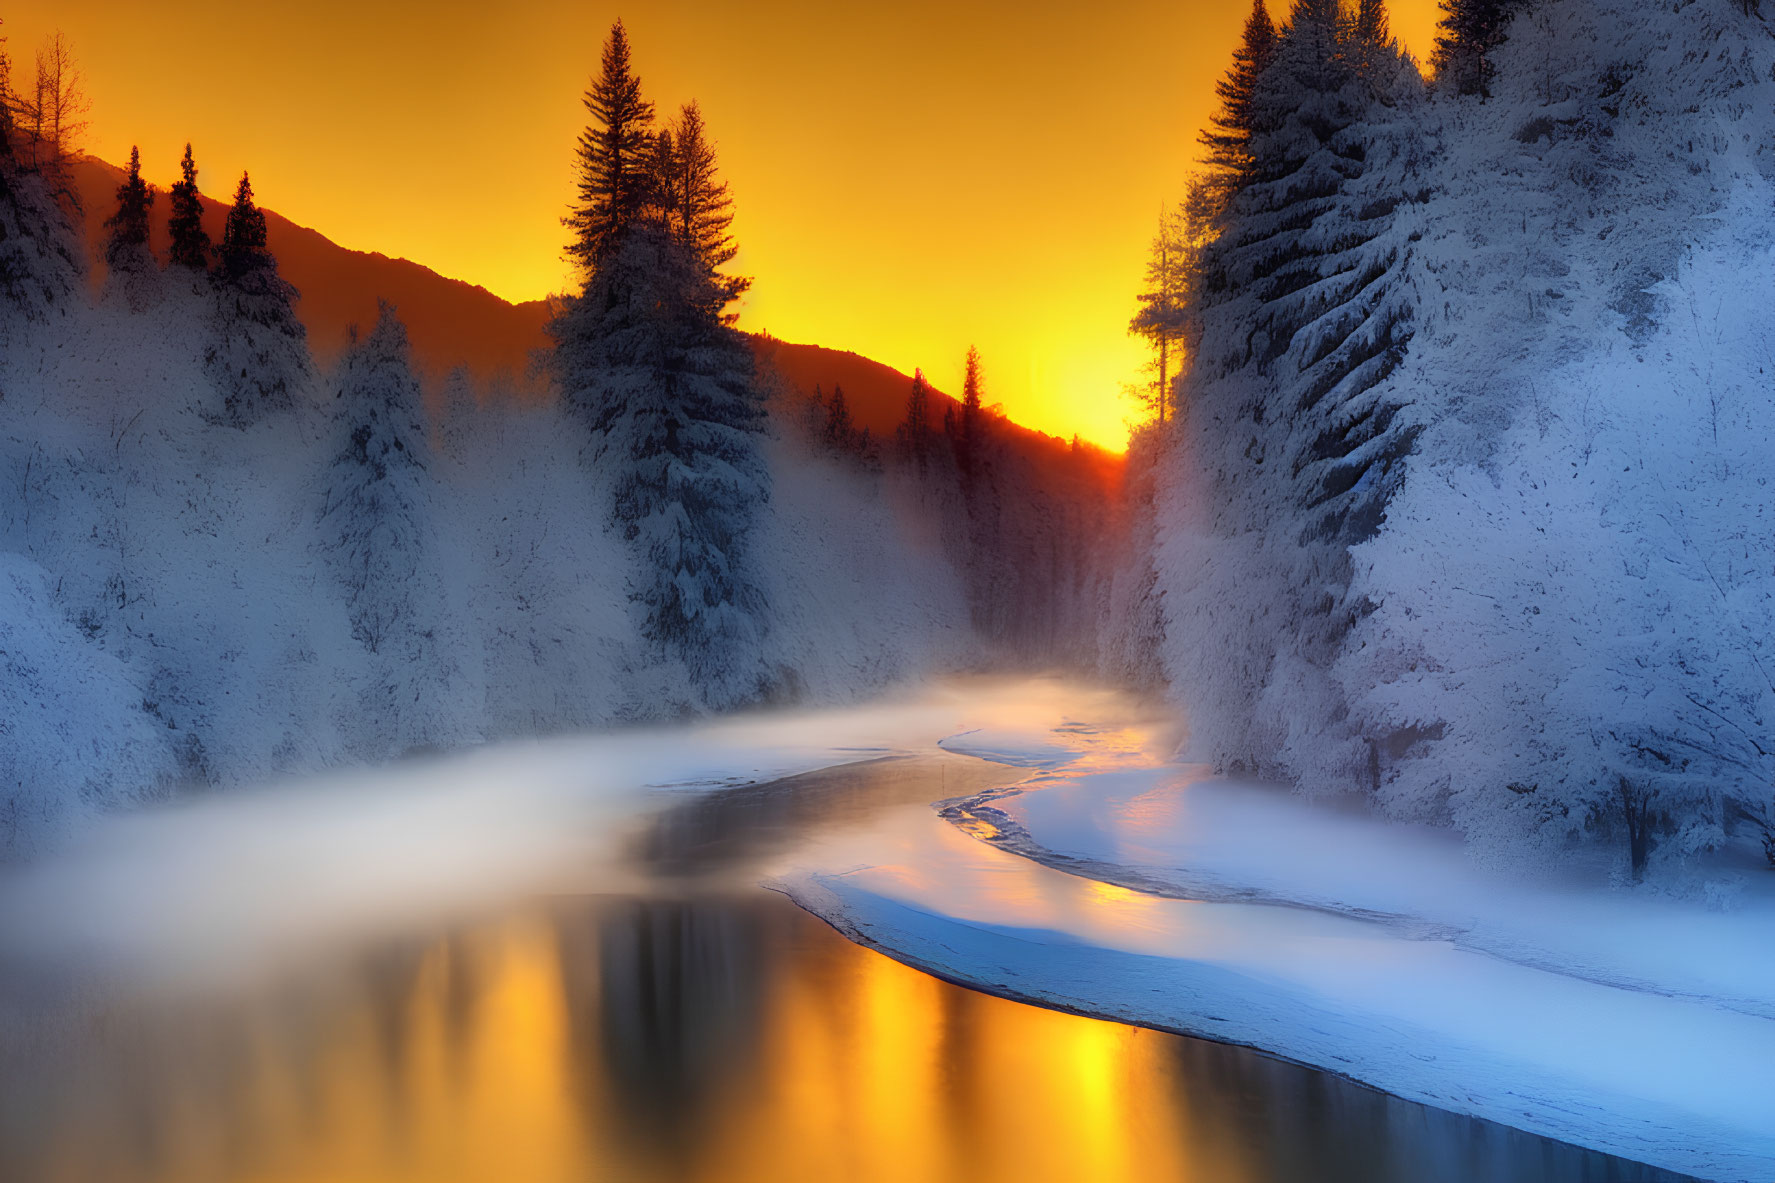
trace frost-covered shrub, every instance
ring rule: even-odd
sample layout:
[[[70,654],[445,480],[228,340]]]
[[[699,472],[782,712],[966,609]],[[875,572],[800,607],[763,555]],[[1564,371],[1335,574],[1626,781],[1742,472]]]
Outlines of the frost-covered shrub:
[[[1382,799],[1414,814],[1444,803],[1455,822],[1492,848],[1600,834],[1660,847],[1665,855],[1690,854],[1718,846],[1733,815],[1764,816],[1775,771],[1775,526],[1768,491],[1775,482],[1775,406],[1768,397],[1775,331],[1763,310],[1775,304],[1775,255],[1750,232],[1748,204],[1734,208],[1736,227],[1698,250],[1657,294],[1667,311],[1663,326],[1642,348],[1620,335],[1545,377],[1546,404],[1527,407],[1482,463],[1453,453],[1419,467],[1389,510],[1389,530],[1357,550],[1357,592],[1375,602],[1338,671],[1373,734],[1435,729],[1436,739],[1389,765]]]

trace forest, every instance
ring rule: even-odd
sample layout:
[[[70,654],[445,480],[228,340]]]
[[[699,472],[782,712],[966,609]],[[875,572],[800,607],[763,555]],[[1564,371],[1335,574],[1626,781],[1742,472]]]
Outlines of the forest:
[[[1397,818],[1455,826],[1482,859],[1550,859],[1587,846],[1616,852],[1629,882],[1656,864],[1680,879],[1695,859],[1746,842],[1775,858],[1768,661],[1771,553],[1765,496],[1770,456],[1770,226],[1775,62],[1768,18],[1753,0],[1692,0],[1661,6],[1593,0],[1450,0],[1428,81],[1391,36],[1384,3],[1298,0],[1275,20],[1259,0],[1220,87],[1221,114],[1201,138],[1206,166],[1155,242],[1133,329],[1154,345],[1150,425],[1130,454],[1156,488],[1139,524],[1163,607],[1165,674],[1191,726],[1193,756],[1318,794],[1358,794]]]

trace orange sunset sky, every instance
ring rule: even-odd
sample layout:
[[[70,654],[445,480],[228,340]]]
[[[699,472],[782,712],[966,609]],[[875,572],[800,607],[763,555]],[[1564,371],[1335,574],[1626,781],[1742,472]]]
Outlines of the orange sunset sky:
[[[1132,411],[1119,392],[1144,359],[1125,329],[1158,208],[1178,197],[1250,0],[1178,0],[1067,5],[1011,2],[629,2],[397,3],[90,0],[0,2],[16,71],[28,75],[32,51],[55,26],[71,37],[93,104],[86,150],[118,163],[139,143],[149,181],[170,184],[185,140],[193,140],[205,191],[224,198],[247,167],[261,202],[349,247],[406,257],[514,300],[536,299],[569,283],[559,219],[572,193],[572,146],[586,119],[580,99],[613,18],[626,21],[644,87],[663,115],[699,98],[738,202],[739,270],[758,279],[742,310],[741,327],[865,354],[957,390],[966,346],[981,348],[990,397],[1022,423],[1120,448]],[[1432,41],[1436,0],[1394,0],[1394,29],[1421,58]]]

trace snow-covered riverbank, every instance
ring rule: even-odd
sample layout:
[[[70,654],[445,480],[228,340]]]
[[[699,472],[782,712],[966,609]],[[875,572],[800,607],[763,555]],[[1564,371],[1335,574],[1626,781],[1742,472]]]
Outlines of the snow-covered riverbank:
[[[944,741],[945,748],[1032,770],[1023,786],[946,804],[942,815],[913,810],[784,871],[779,885],[846,933],[938,975],[1029,1001],[1254,1046],[1430,1104],[1703,1177],[1754,1180],[1775,1175],[1775,1052],[1775,904],[1750,877],[1725,909],[1610,889],[1592,873],[1540,878],[1473,867],[1446,835],[1333,811],[1261,788],[1214,781],[1199,768],[1166,764],[1153,737],[1077,713],[1032,729],[984,729]]]

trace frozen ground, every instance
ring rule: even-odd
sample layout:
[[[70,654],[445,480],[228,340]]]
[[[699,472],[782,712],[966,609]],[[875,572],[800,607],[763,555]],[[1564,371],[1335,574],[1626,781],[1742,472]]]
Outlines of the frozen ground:
[[[1023,785],[944,805],[942,816],[913,809],[870,831],[804,854],[778,881],[792,896],[849,934],[940,975],[1030,1001],[1254,1046],[1431,1104],[1706,1178],[1767,1181],[1775,1172],[1775,903],[1757,877],[1745,876],[1724,908],[1610,888],[1592,866],[1540,877],[1473,866],[1443,832],[1390,825],[1258,787],[1214,781],[1200,767],[1165,765],[1159,736],[1077,712],[949,737],[942,747],[1034,770]]]

